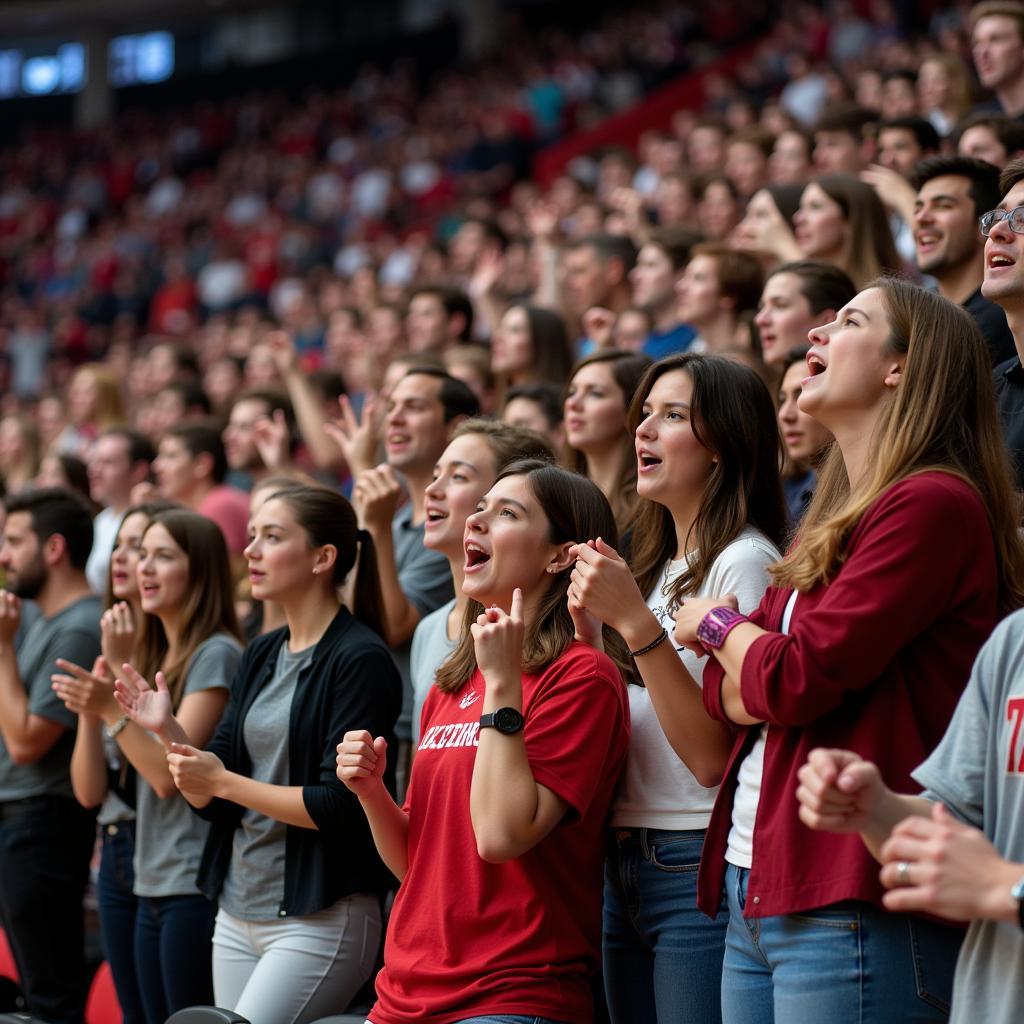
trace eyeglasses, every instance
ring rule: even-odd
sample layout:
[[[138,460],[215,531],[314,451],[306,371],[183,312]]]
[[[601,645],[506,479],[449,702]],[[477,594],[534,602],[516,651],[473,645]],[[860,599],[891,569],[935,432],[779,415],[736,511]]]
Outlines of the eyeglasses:
[[[1024,206],[1019,206],[1009,211],[998,209],[987,212],[979,218],[979,225],[982,236],[988,237],[996,224],[1005,219],[1012,232],[1019,234],[1024,234]]]

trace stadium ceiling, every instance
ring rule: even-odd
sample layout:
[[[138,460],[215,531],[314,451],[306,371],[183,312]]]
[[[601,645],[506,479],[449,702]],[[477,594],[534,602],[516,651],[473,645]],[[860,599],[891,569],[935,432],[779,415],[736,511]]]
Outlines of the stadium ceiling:
[[[131,0],[130,4],[122,0],[1,0],[0,5],[0,32],[7,36],[27,37],[80,32],[90,28],[108,31],[115,34],[153,27],[155,20],[166,26],[201,22],[205,19],[234,12],[278,6],[270,0]]]

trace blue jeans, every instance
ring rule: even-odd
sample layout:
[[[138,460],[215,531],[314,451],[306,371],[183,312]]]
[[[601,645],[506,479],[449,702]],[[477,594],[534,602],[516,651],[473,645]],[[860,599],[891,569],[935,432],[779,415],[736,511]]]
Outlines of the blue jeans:
[[[603,958],[605,987],[612,1024],[655,1024],[659,1021],[675,1024],[717,1024],[720,1020],[721,975],[728,915],[723,908],[713,922],[696,907],[697,874],[705,831],[676,831],[635,828],[611,830],[604,896]]]
[[[213,1004],[212,967],[212,940],[216,906],[199,894],[161,897],[140,897],[135,932],[135,954],[138,980],[147,1024],[163,1024],[172,1013],[189,1006]]]
[[[727,1024],[868,1024],[944,1021],[948,1017],[955,963],[964,931],[918,918],[892,913],[860,901],[847,901],[800,913],[744,920],[742,912],[746,900],[748,871],[728,864],[725,883],[730,914],[722,987],[723,1021]]]
[[[146,1024],[135,966],[134,939],[138,900],[133,891],[134,879],[133,861],[135,822],[127,821],[101,827],[102,848],[97,883],[98,913],[103,950],[110,967],[123,1018],[123,1024]]]

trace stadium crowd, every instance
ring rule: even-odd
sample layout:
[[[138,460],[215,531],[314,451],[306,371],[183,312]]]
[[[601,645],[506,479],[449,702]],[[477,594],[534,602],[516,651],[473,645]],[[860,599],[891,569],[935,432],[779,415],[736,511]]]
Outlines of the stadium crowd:
[[[0,152],[0,476],[4,492],[0,606],[0,915],[30,1014],[52,1024],[81,1024],[88,982],[83,901],[98,843],[95,891],[102,941],[125,1024],[161,1024],[179,1008],[214,1003],[256,1024],[306,1024],[351,1008],[375,1024],[875,1022],[1021,1018],[1024,947],[1024,232],[1024,3],[919,4],[833,2],[774,18],[741,1],[702,14],[673,2],[606,16],[580,37],[553,28],[487,62],[420,79],[412,65],[361,69],[348,89],[291,101],[271,93],[164,114],[132,114],[88,136],[36,133]],[[731,73],[706,73],[703,110],[678,109],[666,127],[573,159],[549,182],[531,173],[535,153],[743,42],[748,54]]]

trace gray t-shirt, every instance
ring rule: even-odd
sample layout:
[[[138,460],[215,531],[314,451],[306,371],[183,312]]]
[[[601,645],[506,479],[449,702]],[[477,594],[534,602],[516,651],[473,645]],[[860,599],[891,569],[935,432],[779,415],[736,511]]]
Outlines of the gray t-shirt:
[[[1012,862],[1024,862],[1024,611],[1018,611],[999,625],[979,653],[969,681],[943,739],[931,755],[913,774],[929,799],[942,801],[958,818],[982,830],[1002,856]],[[1024,1020],[1024,989],[1019,980],[1024,957],[1024,933],[1017,924],[982,920],[971,923],[957,962],[953,991],[952,1024]]]
[[[0,738],[0,802],[44,795],[72,796],[69,768],[78,716],[68,710],[51,688],[51,676],[56,670],[55,660],[60,657],[90,669],[100,652],[99,621],[102,609],[98,597],[86,595],[50,618],[38,617],[26,633],[17,651],[18,670],[28,695],[29,711],[65,727],[66,731],[40,759],[30,764],[15,765]]]
[[[209,825],[194,813],[180,793],[161,800],[140,774],[137,779],[135,869],[135,893],[140,896],[154,897],[197,894],[196,876]],[[241,655],[241,644],[228,634],[215,634],[198,646],[189,665],[182,693],[182,700],[190,694],[217,688],[228,689]]]
[[[236,918],[251,921],[266,921],[278,918],[284,895],[286,824],[246,807],[233,838],[232,855],[219,900],[220,906]],[[290,783],[288,728],[291,707],[299,674],[311,660],[316,645],[292,653],[285,642],[281,645],[272,677],[253,701],[243,722],[243,739],[251,761],[251,777],[256,781],[282,786]]]
[[[423,705],[435,681],[437,670],[455,649],[459,639],[452,640],[448,639],[448,618],[457,600],[453,598],[438,609],[425,617],[417,625],[412,640],[410,660],[410,675],[413,693],[413,706],[411,722],[413,749],[418,746]]]
[[[453,583],[447,558],[439,552],[424,547],[424,524],[413,526],[411,506],[404,506],[396,514],[391,525],[395,559],[400,584],[405,595],[424,617],[454,597]],[[402,677],[403,687],[402,707],[395,734],[402,739],[410,739],[413,707],[413,693],[410,672],[411,641],[391,649]]]

